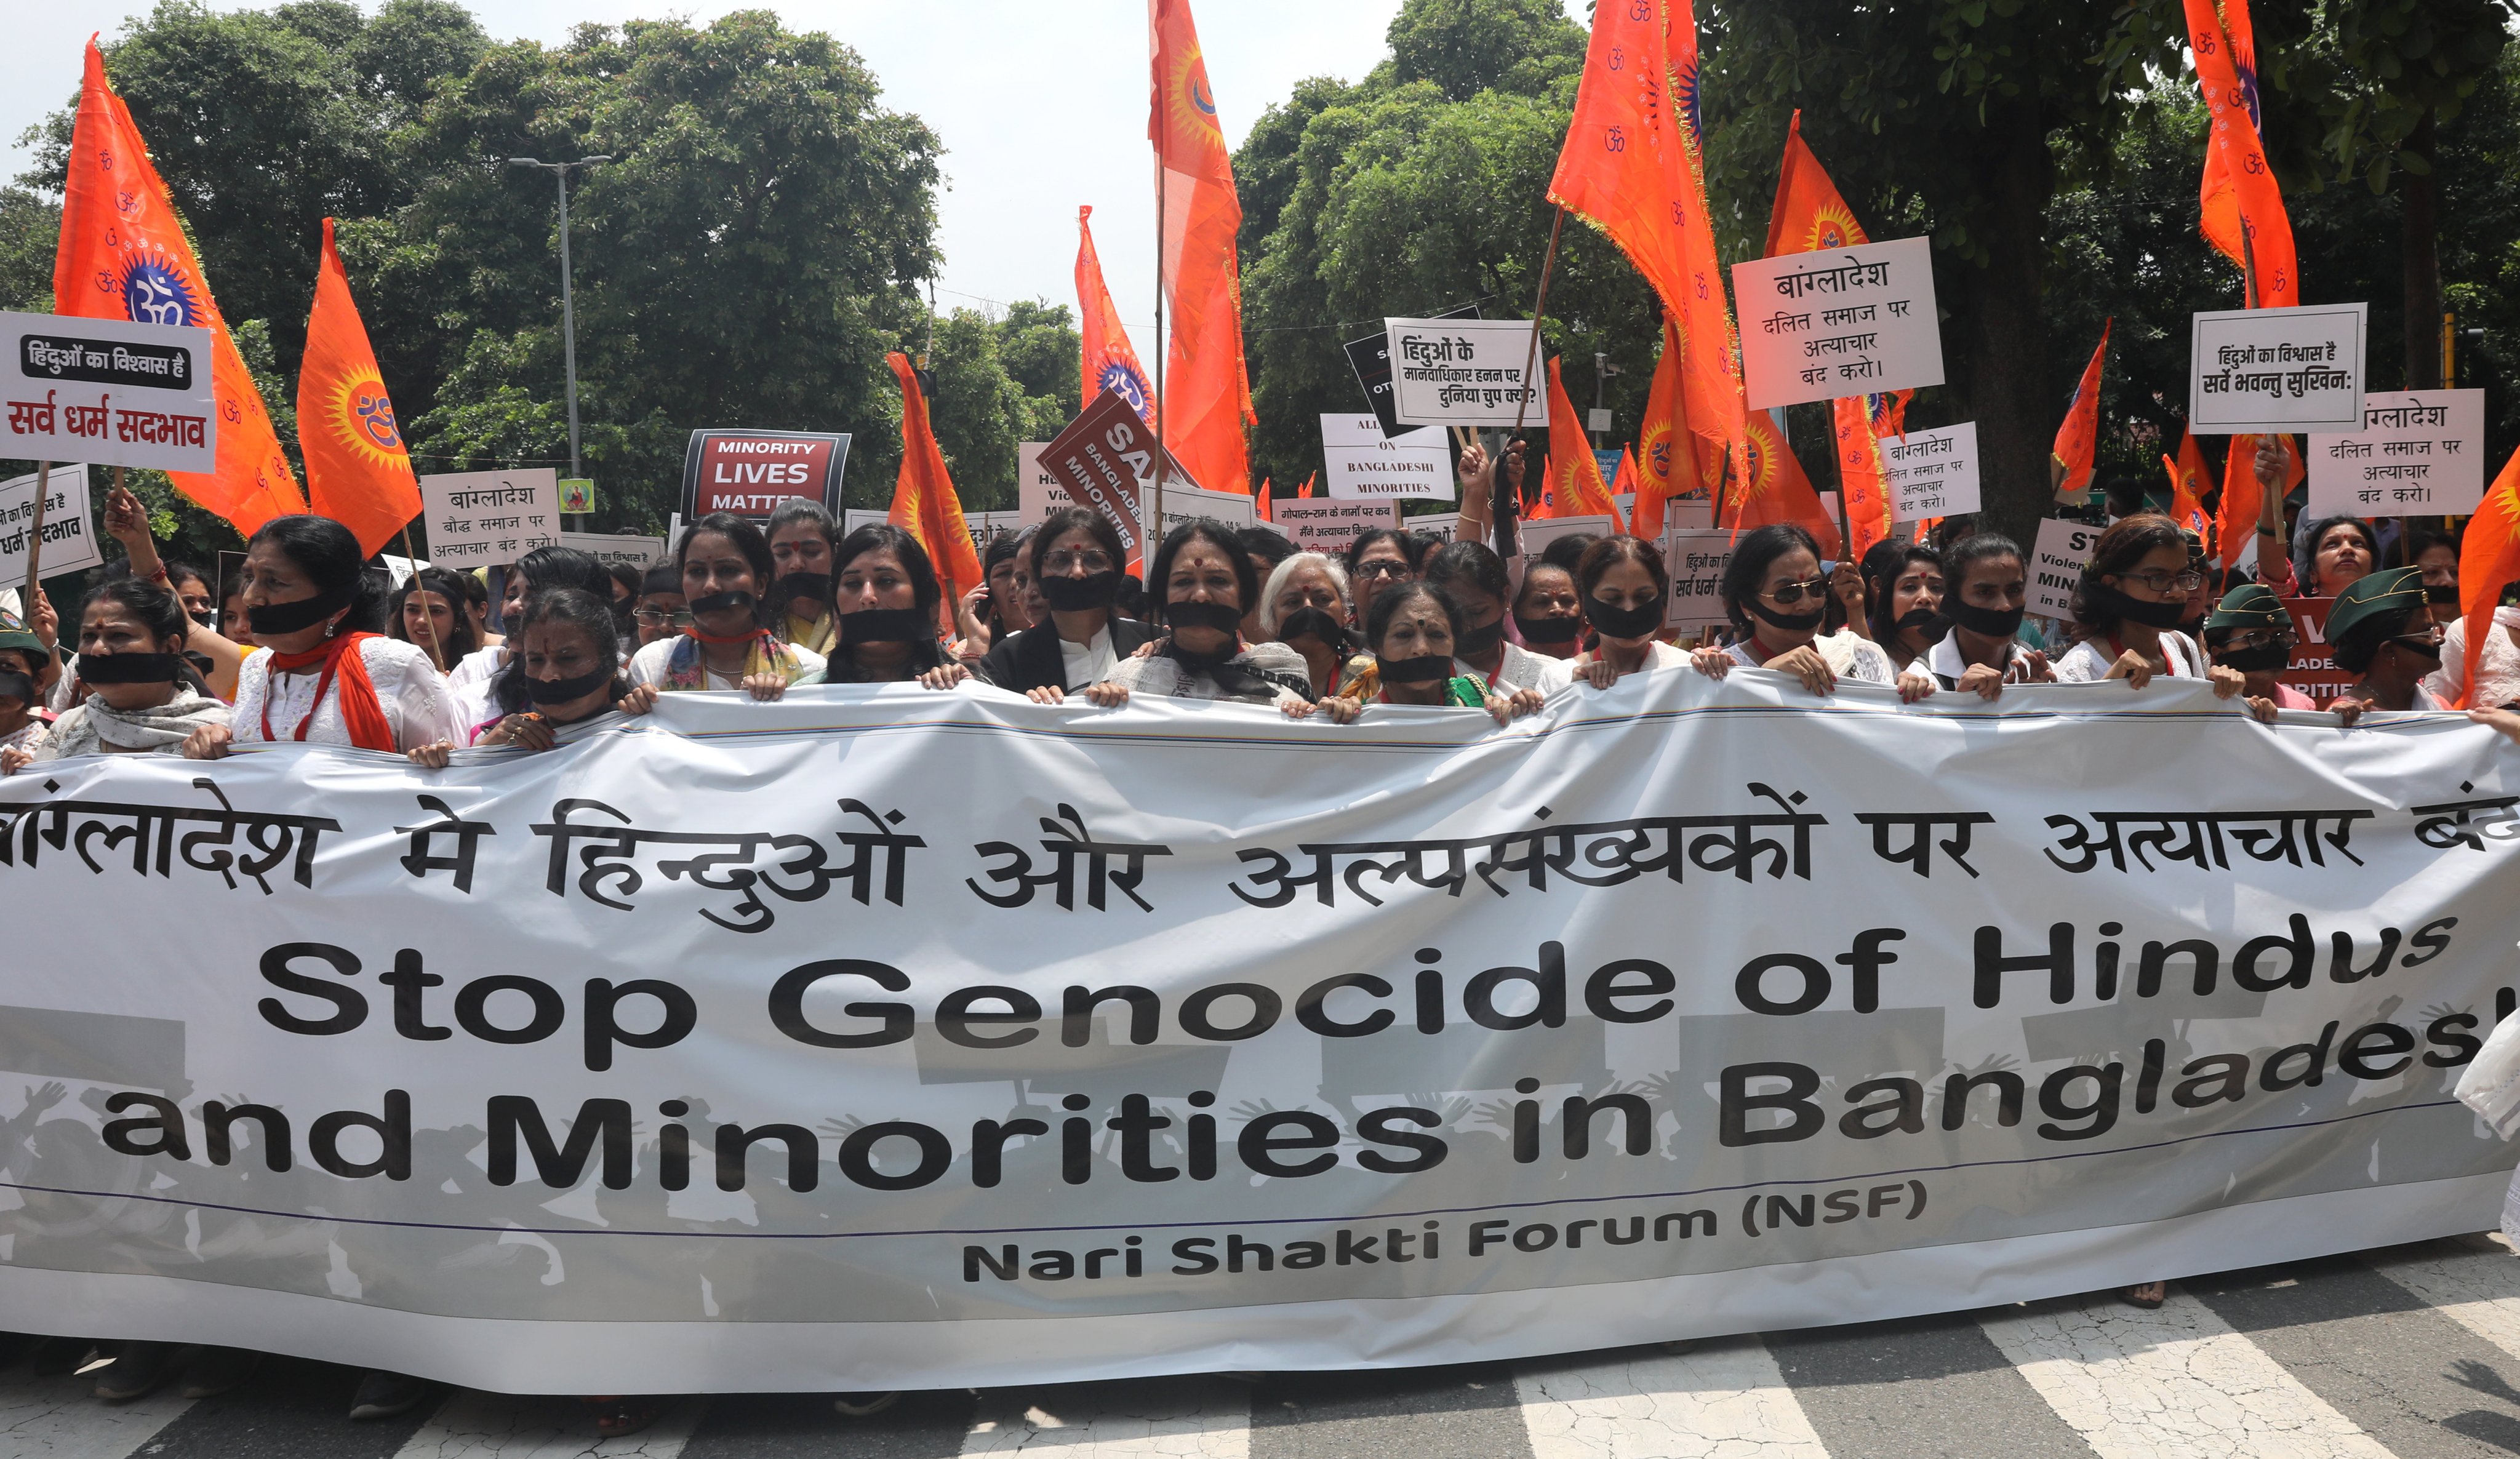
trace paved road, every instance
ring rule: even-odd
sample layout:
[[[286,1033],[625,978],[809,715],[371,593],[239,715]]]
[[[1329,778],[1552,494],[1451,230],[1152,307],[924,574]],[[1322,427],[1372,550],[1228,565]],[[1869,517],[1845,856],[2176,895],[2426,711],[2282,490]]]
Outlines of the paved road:
[[[2308,1459],[2520,1454],[2520,1259],[2478,1236],[2182,1282],[2160,1311],[2143,1313],[2113,1301],[2061,1300],[1949,1316],[1708,1342],[1685,1356],[1632,1348],[1531,1361],[1413,1370],[1272,1374],[1252,1383],[1210,1377],[918,1394],[872,1420],[842,1419],[816,1395],[748,1395],[680,1401],[646,1435],[598,1445],[579,1403],[459,1393],[392,1424],[352,1426],[341,1418],[357,1374],[315,1363],[271,1360],[245,1389],[198,1403],[161,1395],[119,1410],[95,1404],[79,1381],[0,1370],[0,1459],[557,1459],[586,1453],[656,1459],[921,1459],[1017,1454],[1054,1459],[1822,1459],[1825,1456],[1952,1456],[1956,1459],[2262,1455]]]

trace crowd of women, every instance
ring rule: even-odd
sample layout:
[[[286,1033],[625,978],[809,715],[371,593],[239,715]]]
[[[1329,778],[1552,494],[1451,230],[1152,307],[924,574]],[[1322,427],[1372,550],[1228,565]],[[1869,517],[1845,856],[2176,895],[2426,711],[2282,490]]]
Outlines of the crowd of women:
[[[1995,699],[2016,684],[2200,679],[2261,719],[2313,703],[2277,680],[2296,643],[2281,597],[2306,591],[2332,599],[2324,630],[2337,666],[2357,680],[2332,714],[2437,709],[2460,696],[2455,544],[2432,536],[2403,540],[2393,568],[2371,524],[2344,516],[2303,525],[2300,561],[2270,546],[2260,579],[2217,583],[2195,542],[2167,517],[2136,511],[2105,527],[2072,599],[2072,622],[2043,633],[2026,620],[2027,558],[2019,544],[1986,531],[1878,544],[1858,563],[1830,563],[1803,528],[1766,525],[1738,536],[1719,589],[1730,629],[1684,649],[1664,630],[1671,577],[1655,543],[1631,537],[1561,537],[1517,567],[1480,541],[1442,541],[1377,528],[1334,555],[1301,551],[1272,529],[1192,520],[1169,532],[1135,575],[1114,524],[1095,510],[1069,507],[986,546],[985,580],[946,610],[931,559],[913,534],[887,524],[841,532],[818,504],[790,500],[766,521],[709,514],[685,528],[669,561],[639,574],[565,548],[538,548],[503,573],[496,615],[484,576],[425,567],[391,590],[346,527],[316,515],[276,518],[255,533],[223,595],[199,568],[160,560],[138,501],[116,490],[105,525],[126,551],[65,627],[38,594],[22,621],[0,616],[0,774],[82,754],[142,752],[216,760],[243,746],[289,740],[395,753],[435,769],[469,746],[542,752],[649,712],[666,692],[730,691],[767,702],[801,685],[913,683],[940,692],[986,685],[1055,706],[1074,697],[1107,710],[1140,695],[1240,702],[1343,726],[1391,706],[1444,707],[1510,722],[1559,694],[1591,694],[1642,671],[1769,669],[1822,696],[1849,681],[1885,686],[1912,703],[1941,692]],[[200,1396],[239,1382],[251,1354],[138,1342],[72,1357],[97,1369],[99,1397],[127,1402],[173,1381]],[[2520,584],[2508,585],[2481,658],[2473,717],[2520,740]],[[376,1372],[360,1388],[354,1418],[407,1412],[428,1390],[411,1377]],[[656,1411],[642,1398],[601,1398],[596,1421],[606,1434],[632,1432]],[[1461,463],[1466,501],[1481,500],[1495,464],[1474,449]],[[849,1394],[842,1412],[873,1412],[889,1395]],[[2159,1283],[2129,1290],[2128,1300],[2157,1305]]]

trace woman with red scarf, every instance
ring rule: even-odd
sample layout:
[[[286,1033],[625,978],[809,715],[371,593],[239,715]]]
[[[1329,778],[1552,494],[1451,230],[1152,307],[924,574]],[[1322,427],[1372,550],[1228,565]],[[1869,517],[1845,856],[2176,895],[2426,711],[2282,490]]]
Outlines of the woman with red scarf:
[[[231,724],[199,728],[184,741],[183,753],[191,759],[222,759],[232,743],[299,741],[399,753],[454,735],[456,715],[439,677],[423,648],[382,636],[383,593],[370,582],[357,540],[346,527],[326,517],[294,514],[271,519],[248,543],[242,596],[253,641],[268,651],[250,656],[242,667]]]

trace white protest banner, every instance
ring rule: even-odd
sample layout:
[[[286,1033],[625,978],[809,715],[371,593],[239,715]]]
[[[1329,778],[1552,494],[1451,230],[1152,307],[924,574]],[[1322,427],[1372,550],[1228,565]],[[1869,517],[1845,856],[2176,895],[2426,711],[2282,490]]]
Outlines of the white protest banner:
[[[2102,529],[2085,522],[2050,517],[2040,522],[2028,574],[2025,607],[2029,613],[2066,622],[2072,621],[2071,598]]]
[[[85,464],[56,464],[50,469],[42,531],[42,548],[37,565],[42,577],[49,578],[103,565],[99,534],[91,515],[88,468]],[[38,472],[0,482],[0,586],[20,588],[25,580],[28,545],[33,532]]]
[[[1580,534],[1601,537],[1614,535],[1617,530],[1607,515],[1564,515],[1549,518],[1520,520],[1516,524],[1518,545],[1525,559],[1538,559],[1550,544],[1561,538]]]
[[[1495,425],[1548,426],[1547,391],[1535,382],[1547,373],[1547,349],[1533,356],[1530,320],[1426,319],[1384,319],[1393,373],[1393,411],[1398,423],[1413,425]]]
[[[217,425],[211,368],[213,334],[205,328],[23,313],[0,314],[0,457],[199,472],[214,470]]]
[[[1399,526],[1400,519],[1395,502],[1333,501],[1318,498],[1280,498],[1273,503],[1273,526],[1294,543],[1298,550],[1323,553],[1335,558],[1342,556],[1351,542],[1372,528]]]
[[[559,545],[560,521],[556,470],[546,467],[516,470],[435,474],[419,476],[424,508],[422,520],[428,537],[428,562],[459,570],[514,562],[535,547]]]
[[[1844,396],[1941,384],[1945,376],[1928,240],[1922,237],[1743,261],[1732,266],[1747,400],[1751,409],[1765,409]]]
[[[1675,527],[1667,531],[1661,544],[1672,591],[1665,620],[1667,628],[1705,630],[1730,621],[1720,598],[1720,581],[1732,553],[1734,534],[1729,530]]]
[[[1452,501],[1456,496],[1454,461],[1446,428],[1432,425],[1386,438],[1374,415],[1322,415],[1325,462],[1324,487],[1331,499],[1413,498]]]
[[[1880,438],[1878,445],[1893,502],[1892,520],[1902,522],[1977,512],[1981,505],[1978,448],[1973,420],[1936,429],[1910,431],[1904,439],[1896,436]]]
[[[559,534],[559,545],[591,553],[608,567],[617,564],[645,569],[668,558],[666,539],[660,537],[571,532],[563,531]]]
[[[2361,430],[2346,435],[2312,434],[2307,455],[2309,510],[2314,517],[2343,514],[2364,517],[2473,513],[2481,503],[2485,485],[2485,391],[2475,388],[2370,395],[2365,397]]]
[[[2198,312],[2192,316],[2189,428],[2200,435],[2318,430],[2352,431],[2363,426],[2363,374],[2367,304],[2354,303],[2287,308]]]
[[[2452,715],[2252,718],[2198,680],[2009,687],[1999,702],[1841,682],[1825,700],[1770,672],[1681,669],[1567,693],[1508,728],[1476,712],[1370,706],[1355,725],[1290,722],[1271,708],[1137,695],[1123,710],[1045,706],[983,687],[797,686],[779,703],[695,693],[549,752],[464,751],[441,773],[387,755],[294,743],[215,762],[96,754],[0,780],[0,891],[28,908],[0,966],[2,1328],[232,1346],[522,1393],[938,1390],[1206,1371],[1462,1362],[1992,1306],[2478,1230],[2494,1224],[2515,1155],[2447,1092],[2495,1022],[2520,937],[2519,747]]]

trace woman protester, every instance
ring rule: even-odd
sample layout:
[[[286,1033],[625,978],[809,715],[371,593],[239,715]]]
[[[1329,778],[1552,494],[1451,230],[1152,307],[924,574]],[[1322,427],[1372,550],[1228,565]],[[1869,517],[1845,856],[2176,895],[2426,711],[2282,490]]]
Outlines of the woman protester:
[[[2494,610],[2477,668],[2477,690],[2470,702],[2479,708],[2520,704],[2520,583],[2504,585],[2498,605]],[[2426,691],[2445,704],[2458,701],[2465,689],[2467,640],[2465,620],[2461,618],[2451,621],[2445,631],[2442,668],[2425,680]]]
[[[396,589],[389,602],[388,633],[393,638],[420,647],[442,674],[479,649],[469,617],[464,611],[465,598],[462,575],[441,568],[423,567]]]
[[[1393,528],[1381,527],[1367,530],[1351,541],[1345,554],[1346,573],[1355,592],[1350,603],[1351,611],[1360,615],[1382,589],[1415,578],[1418,572],[1418,544],[1412,536]]]
[[[50,725],[41,713],[45,705],[44,681],[53,656],[42,641],[13,618],[0,613],[0,757],[15,752],[30,758],[46,737]]]
[[[976,672],[983,682],[1049,705],[1062,702],[1064,695],[1107,679],[1121,660],[1135,653],[1151,637],[1145,625],[1119,615],[1115,609],[1126,553],[1115,526],[1100,510],[1070,506],[1051,512],[1030,537],[1027,571],[1009,580],[1041,597],[1047,616],[994,642]],[[922,678],[939,687],[965,677],[951,668]]]
[[[1492,548],[1475,541],[1456,541],[1436,549],[1421,563],[1422,580],[1445,591],[1462,609],[1463,622],[1455,646],[1459,673],[1475,675],[1491,692],[1504,693],[1515,688],[1530,688],[1546,695],[1572,683],[1572,671],[1564,660],[1535,653],[1508,640],[1506,634],[1507,600],[1510,593],[1508,568]]]
[[[1896,670],[1906,671],[1922,659],[1933,645],[1946,592],[1947,572],[1941,555],[1929,548],[1914,544],[1898,544],[1895,558],[1877,547],[1867,556],[1876,585],[1868,599],[1868,623],[1860,617],[1849,621],[1863,624],[1860,634],[1881,648]],[[1849,606],[1862,609],[1862,601]]]
[[[110,487],[106,498],[105,528],[124,549],[129,572],[136,579],[153,582],[180,596],[188,585],[198,594],[200,608],[206,609],[210,591],[196,569],[185,568],[186,582],[179,582],[158,555],[143,504],[127,487]],[[222,636],[194,615],[197,609],[188,602],[184,651],[202,655],[210,666],[203,672],[205,687],[216,697],[232,700],[237,691],[239,672],[249,649],[245,643]],[[69,687],[66,680],[55,685],[56,691]]]
[[[2057,680],[2070,683],[2126,680],[2131,687],[2142,689],[2155,675],[2212,680],[2218,697],[2229,698],[2241,692],[2244,680],[2236,669],[2208,669],[2199,646],[2177,627],[2186,616],[2188,599],[2203,589],[2204,577],[2191,563],[2186,541],[2174,521],[2165,515],[2146,513],[2120,519],[2099,535],[2070,602],[2082,639],[2055,663]]]
[[[1571,568],[1541,560],[1526,559],[1521,586],[1513,595],[1511,611],[1520,644],[1535,656],[1556,660],[1572,660],[1580,653],[1584,620],[1581,597]]]
[[[968,676],[967,667],[949,657],[939,641],[937,628],[942,590],[925,551],[912,533],[888,523],[873,523],[851,532],[835,549],[832,602],[837,614],[837,643],[823,680],[829,683],[926,682],[932,671],[947,671],[946,685]]]
[[[1322,553],[1307,552],[1289,554],[1269,572],[1260,597],[1259,625],[1265,639],[1283,643],[1302,655],[1315,699],[1349,693],[1349,685],[1372,671],[1373,659],[1356,651],[1363,638],[1351,631],[1350,582],[1340,565]]]
[[[1938,606],[1938,617],[1949,629],[1927,651],[1921,666],[1943,689],[1975,694],[1991,702],[1999,697],[2006,684],[2053,683],[2057,678],[2045,653],[2026,644],[2017,638],[2026,613],[2026,560],[2018,545],[1998,533],[1973,533],[1940,556],[1945,594]]]
[[[513,640],[518,651],[493,684],[492,700],[499,718],[469,730],[473,745],[540,752],[625,721],[632,687],[622,667],[611,606],[584,590],[561,587],[529,597]],[[408,759],[426,768],[444,769],[456,744],[449,739],[411,749]],[[650,694],[636,702],[641,713],[653,702]]]
[[[2338,667],[2360,677],[2347,695],[2367,710],[2432,710],[2450,707],[2424,688],[2423,680],[2444,668],[2444,634],[2430,616],[2418,567],[2408,566],[2365,575],[2340,592],[2328,614],[2323,630]]]
[[[1353,722],[1369,701],[1375,704],[1484,709],[1501,725],[1541,708],[1545,697],[1536,689],[1507,685],[1492,689],[1479,676],[1460,673],[1459,648],[1467,618],[1462,605],[1448,591],[1420,580],[1384,588],[1367,610],[1366,635],[1373,653],[1376,686],[1370,691],[1331,699],[1322,707],[1336,724]]]
[[[557,545],[531,550],[504,572],[499,621],[511,635],[521,618],[526,601],[533,594],[561,587],[573,587],[608,598],[611,577],[601,561],[589,553]],[[486,701],[480,687],[506,667],[512,654],[504,639],[477,638],[484,646],[459,658],[446,678],[450,692],[475,708]]]
[[[739,688],[761,702],[779,699],[791,684],[818,682],[827,667],[822,655],[780,640],[761,621],[762,596],[776,575],[773,555],[764,533],[746,518],[727,513],[711,513],[687,527],[677,549],[675,564],[693,622],[680,633],[643,645],[630,660],[631,701],[644,711],[656,693]]]
[[[197,759],[223,758],[232,743],[297,741],[400,753],[456,733],[454,710],[443,684],[422,649],[382,636],[383,593],[368,574],[358,541],[345,526],[318,515],[273,517],[248,540],[244,567],[245,597],[254,641],[267,650],[245,661],[231,723],[197,728],[184,742],[184,754]]]
[[[1232,526],[1203,517],[1181,524],[1166,536],[1150,563],[1148,588],[1166,638],[1154,652],[1121,660],[1108,678],[1086,687],[1087,700],[1103,708],[1125,705],[1133,691],[1158,696],[1276,705],[1290,718],[1307,718],[1316,707],[1303,656],[1281,642],[1241,643],[1238,631],[1246,604],[1258,601],[1259,582],[1250,557],[1241,551]]]
[[[197,670],[183,656],[184,645],[196,626],[175,595],[160,585],[132,577],[108,582],[91,594],[83,609],[78,641],[81,702],[62,715],[38,743],[0,748],[0,774],[14,774],[25,764],[98,753],[177,753],[196,730],[228,724],[229,707],[208,693]],[[0,695],[10,686],[0,679]],[[0,648],[12,641],[0,635]]]
[[[958,639],[951,651],[957,659],[976,668],[997,645],[1029,628],[1032,623],[1027,604],[1030,570],[1030,547],[1038,528],[1026,528],[1022,534],[1000,532],[989,541],[981,556],[983,582],[967,594],[957,607],[956,624]]]
[[[2273,592],[2263,584],[2243,583],[2227,595],[2205,620],[2203,634],[2212,664],[2238,671],[2244,678],[2242,692],[2258,717],[2271,722],[2275,709],[2318,710],[2315,700],[2277,678],[2289,662],[2297,641],[2290,617]],[[2362,705],[2349,697],[2340,697],[2330,706],[2345,725],[2358,719]]]
[[[1572,571],[1585,622],[1598,637],[1596,645],[1570,662],[1570,676],[1598,688],[1608,688],[1617,679],[1642,670],[1675,667],[1689,661],[1689,655],[1657,638],[1664,622],[1669,592],[1668,572],[1656,545],[1628,535],[1596,539],[1582,553]]]
[[[837,643],[836,620],[832,607],[833,551],[840,533],[831,515],[818,502],[790,497],[772,510],[765,532],[773,557],[773,581],[766,595],[765,614],[772,631],[784,641],[829,658]]]
[[[1812,694],[1830,695],[1841,678],[1896,687],[1907,703],[1929,696],[1938,687],[1931,677],[1917,669],[1896,671],[1883,648],[1848,631],[1822,636],[1833,593],[1822,570],[1819,544],[1807,530],[1794,524],[1770,524],[1740,536],[1720,582],[1719,596],[1739,636],[1727,647],[1699,649],[1688,658],[1700,671],[1721,679],[1734,665],[1771,669],[1796,677]]]
[[[631,615],[630,636],[633,641],[625,645],[632,651],[661,640],[679,636],[695,622],[686,605],[679,567],[673,563],[656,563],[646,570]]]

